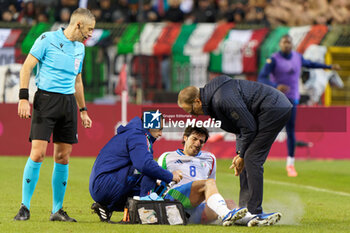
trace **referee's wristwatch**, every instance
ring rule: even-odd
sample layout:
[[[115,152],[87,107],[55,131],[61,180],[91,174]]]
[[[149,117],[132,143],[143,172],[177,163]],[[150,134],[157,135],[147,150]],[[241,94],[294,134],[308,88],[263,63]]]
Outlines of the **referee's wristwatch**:
[[[80,112],[87,111],[88,110],[86,106],[79,109]]]

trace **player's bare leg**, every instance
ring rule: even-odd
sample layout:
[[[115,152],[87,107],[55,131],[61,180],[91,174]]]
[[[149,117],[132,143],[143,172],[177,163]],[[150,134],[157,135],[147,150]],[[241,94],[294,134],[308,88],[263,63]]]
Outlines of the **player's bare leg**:
[[[192,183],[190,196],[189,198],[192,206],[196,207],[197,206],[202,203],[205,199],[205,192],[206,180],[198,180],[200,181],[195,181]]]
[[[198,206],[204,199],[206,202],[208,207],[216,213],[223,222],[223,225],[226,226],[232,225],[234,221],[243,217],[244,217],[247,212],[247,208],[235,209],[231,210],[228,208],[226,203],[222,196],[219,193],[216,185],[216,181],[213,179],[206,179],[208,180],[194,181],[192,184],[190,196],[190,199],[192,206]]]
[[[202,216],[201,220],[202,220],[201,224],[219,224],[218,219],[219,216],[211,209],[206,205],[205,206]],[[232,200],[225,200],[227,207],[231,210],[238,207],[236,203]]]

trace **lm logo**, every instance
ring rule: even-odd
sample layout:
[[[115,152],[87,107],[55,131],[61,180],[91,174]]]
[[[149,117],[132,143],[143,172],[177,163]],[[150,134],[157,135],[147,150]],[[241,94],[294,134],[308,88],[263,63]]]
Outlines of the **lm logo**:
[[[161,114],[158,109],[157,111],[145,111],[143,114],[143,127],[149,129],[160,129],[161,127]]]

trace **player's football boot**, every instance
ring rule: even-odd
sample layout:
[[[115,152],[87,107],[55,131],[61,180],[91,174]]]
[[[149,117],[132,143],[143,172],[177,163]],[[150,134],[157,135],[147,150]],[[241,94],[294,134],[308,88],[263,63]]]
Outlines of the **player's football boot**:
[[[17,214],[14,218],[14,220],[22,221],[29,220],[30,218],[30,212],[28,208],[23,204],[21,204],[21,206]]]
[[[296,177],[298,174],[296,171],[294,166],[292,165],[288,165],[287,167],[286,165],[287,175],[290,177]]]
[[[73,222],[78,222],[73,218],[69,217],[67,213],[62,209],[62,208],[55,213],[51,213],[50,217],[50,221],[56,221]]]
[[[281,218],[283,214],[276,212],[273,213],[265,213],[253,215],[254,214],[247,213],[245,217],[234,222],[237,225],[241,225],[250,227],[259,226],[267,226],[276,224]]]
[[[224,226],[228,226],[233,225],[234,222],[244,217],[248,211],[249,210],[245,207],[241,207],[243,208],[236,208],[230,211],[222,220],[222,225]]]
[[[92,204],[91,208],[99,217],[101,222],[110,222],[111,216],[112,216],[112,212],[108,211],[108,209],[97,202]]]

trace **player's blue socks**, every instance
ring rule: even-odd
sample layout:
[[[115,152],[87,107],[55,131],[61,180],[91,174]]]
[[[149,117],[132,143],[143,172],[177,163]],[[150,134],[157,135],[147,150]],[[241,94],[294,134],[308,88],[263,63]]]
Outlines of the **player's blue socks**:
[[[62,208],[63,202],[64,197],[66,189],[68,178],[68,174],[69,166],[68,164],[64,164],[54,163],[54,166],[52,178],[53,199],[53,206],[52,213],[56,213],[58,210]]]
[[[22,202],[29,210],[30,208],[30,202],[37,183],[39,177],[40,169],[42,162],[36,162],[32,161],[30,157],[29,157],[25,166],[23,175],[22,190]]]

